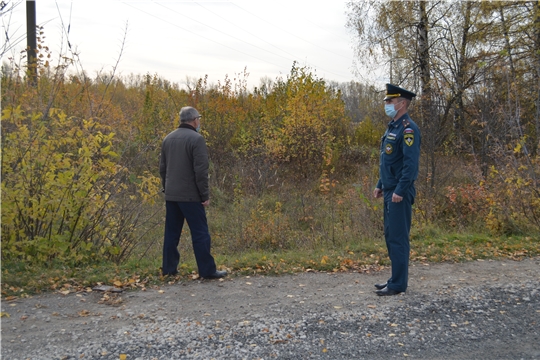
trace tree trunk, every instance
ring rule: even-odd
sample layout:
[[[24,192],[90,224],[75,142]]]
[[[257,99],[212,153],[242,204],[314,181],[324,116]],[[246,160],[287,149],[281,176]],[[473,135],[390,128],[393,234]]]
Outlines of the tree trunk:
[[[428,15],[426,9],[426,1],[419,1],[419,19],[417,29],[418,53],[418,61],[420,74],[421,88],[421,124],[426,136],[423,138],[431,140],[423,142],[427,145],[428,151],[423,152],[426,157],[426,163],[429,164],[429,174],[426,174],[426,178],[430,178],[430,185],[432,189],[435,185],[435,179],[434,175],[436,171],[436,164],[434,151],[436,145],[433,141],[434,137],[434,122],[429,120],[436,116],[436,110],[433,109],[431,95],[431,82],[430,65]]]
[[[535,80],[534,83],[537,88],[536,89],[537,96],[536,100],[535,129],[536,130],[535,134],[534,149],[533,147],[534,154],[538,154],[540,150],[540,1],[536,1],[534,4],[534,56],[535,70],[536,70],[533,74]]]

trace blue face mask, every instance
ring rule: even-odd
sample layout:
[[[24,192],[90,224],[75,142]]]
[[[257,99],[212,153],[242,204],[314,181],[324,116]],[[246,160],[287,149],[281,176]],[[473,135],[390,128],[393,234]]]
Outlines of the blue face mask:
[[[385,112],[389,118],[390,116],[393,120],[397,114],[399,110],[396,110],[394,104],[385,104]]]
[[[198,127],[197,125],[196,131],[199,132],[200,132],[201,128],[201,125],[199,125]]]
[[[398,111],[396,110],[395,109],[394,104],[386,104],[385,107],[385,111],[386,115],[392,118],[393,119],[396,115]]]

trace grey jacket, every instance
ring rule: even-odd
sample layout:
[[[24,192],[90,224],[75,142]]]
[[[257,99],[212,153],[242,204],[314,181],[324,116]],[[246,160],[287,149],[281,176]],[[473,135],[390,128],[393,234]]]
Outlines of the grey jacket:
[[[206,143],[203,137],[191,126],[187,124],[182,124],[179,128],[168,134],[163,141],[160,160],[160,174],[165,192],[165,200],[169,201],[188,202],[203,202],[209,199],[208,170],[209,166],[208,153]]]

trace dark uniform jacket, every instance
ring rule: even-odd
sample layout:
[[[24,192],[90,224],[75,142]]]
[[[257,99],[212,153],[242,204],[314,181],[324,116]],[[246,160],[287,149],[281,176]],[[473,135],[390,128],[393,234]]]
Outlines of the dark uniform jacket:
[[[399,196],[403,196],[410,190],[418,176],[420,148],[421,138],[419,129],[407,113],[398,119],[389,123],[386,131],[381,140],[380,159],[379,180],[376,187],[385,191],[391,191]]]
[[[160,174],[165,194],[165,200],[169,201],[186,202],[203,202],[209,199],[208,170],[209,166],[208,153],[206,143],[202,135],[195,131],[193,127],[187,124],[182,124],[179,128],[168,134],[163,141],[160,160]]]

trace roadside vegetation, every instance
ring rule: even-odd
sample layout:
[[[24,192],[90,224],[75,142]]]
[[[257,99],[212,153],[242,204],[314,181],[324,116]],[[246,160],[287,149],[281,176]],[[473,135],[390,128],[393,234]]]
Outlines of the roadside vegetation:
[[[371,196],[378,174],[379,142],[388,121],[382,110],[381,89],[355,82],[337,85],[315,76],[310,69],[293,64],[287,77],[263,81],[255,89],[247,89],[248,71],[209,85],[207,78],[189,80],[181,87],[153,74],[118,77],[114,71],[89,76],[72,70],[77,58],[67,54],[54,66],[48,48],[40,40],[37,85],[29,84],[22,60],[11,59],[2,65],[2,220],[2,297],[24,296],[45,291],[85,291],[98,283],[140,289],[162,283],[197,278],[187,226],[181,239],[181,272],[176,278],[161,278],[160,270],[164,215],[158,170],[159,149],[164,136],[178,125],[178,111],[185,105],[196,107],[203,115],[203,132],[208,142],[211,160],[211,203],[208,213],[214,255],[218,264],[235,275],[278,274],[305,271],[376,271],[389,264],[382,232],[382,203]],[[440,64],[443,40],[431,47],[429,78],[416,64],[424,64],[423,52],[412,52],[393,63],[393,78],[416,89],[413,79],[422,79],[422,96],[413,103],[411,114],[422,130],[422,150],[411,241],[411,262],[464,261],[503,258],[517,259],[540,254],[540,90],[540,25],[533,21],[539,12],[537,3],[502,4],[494,8],[470,2],[437,5],[452,7],[446,14],[461,19],[464,12],[486,36],[448,38],[470,39],[468,44],[455,44],[476,52],[462,52],[456,72]],[[485,42],[495,31],[510,33],[507,43]],[[424,20],[421,2],[409,2],[411,23],[416,13]],[[469,31],[471,25],[456,20],[447,25],[454,31]],[[512,32],[538,34],[513,42]],[[501,13],[509,15],[487,24],[480,20]],[[521,22],[507,22],[514,17],[521,16]],[[358,9],[351,7],[351,20]],[[459,80],[447,75],[460,73]],[[419,69],[411,75],[407,69]]]

